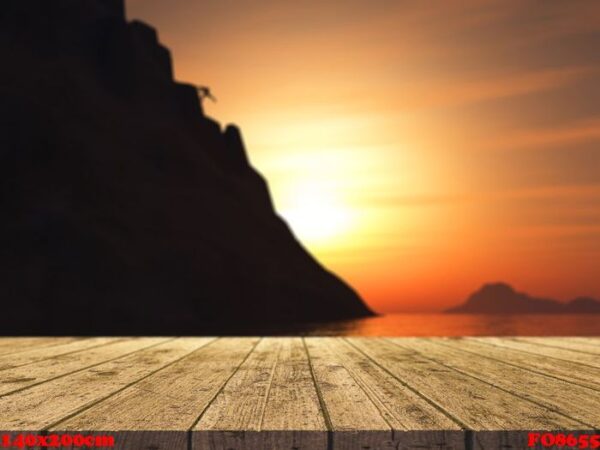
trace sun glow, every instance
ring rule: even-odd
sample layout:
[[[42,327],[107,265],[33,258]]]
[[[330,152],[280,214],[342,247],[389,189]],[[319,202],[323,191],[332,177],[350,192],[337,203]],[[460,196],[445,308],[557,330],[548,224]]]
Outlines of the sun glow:
[[[352,227],[354,219],[352,210],[338,193],[316,182],[295,183],[293,190],[288,193],[288,197],[285,202],[285,207],[280,214],[287,220],[296,235],[303,241],[309,244],[322,244],[336,240],[345,236]]]

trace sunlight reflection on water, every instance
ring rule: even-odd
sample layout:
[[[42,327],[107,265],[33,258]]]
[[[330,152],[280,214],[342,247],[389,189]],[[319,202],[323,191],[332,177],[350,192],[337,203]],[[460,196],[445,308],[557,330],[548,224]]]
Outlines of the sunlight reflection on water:
[[[549,314],[531,315],[494,315],[472,314],[391,314],[369,318],[321,324],[316,324],[307,330],[303,330],[301,334],[310,335],[333,336],[339,335],[376,336],[600,336],[600,314],[582,314],[560,315]]]

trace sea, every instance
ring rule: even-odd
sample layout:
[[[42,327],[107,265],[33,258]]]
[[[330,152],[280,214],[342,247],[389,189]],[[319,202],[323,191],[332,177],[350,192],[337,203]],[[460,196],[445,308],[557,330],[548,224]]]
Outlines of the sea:
[[[485,314],[387,314],[362,319],[315,324],[300,330],[294,330],[291,334],[300,334],[310,336],[596,336],[600,337],[600,314],[530,314],[522,315],[500,314],[489,315]]]

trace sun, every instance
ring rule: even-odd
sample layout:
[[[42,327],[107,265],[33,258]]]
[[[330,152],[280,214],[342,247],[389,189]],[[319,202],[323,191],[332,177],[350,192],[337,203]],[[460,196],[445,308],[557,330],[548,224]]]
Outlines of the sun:
[[[337,240],[347,234],[352,225],[353,219],[352,210],[343,199],[341,195],[330,187],[321,183],[309,182],[298,183],[288,194],[284,207],[280,213],[290,225],[294,232],[300,240],[308,244],[321,244]]]

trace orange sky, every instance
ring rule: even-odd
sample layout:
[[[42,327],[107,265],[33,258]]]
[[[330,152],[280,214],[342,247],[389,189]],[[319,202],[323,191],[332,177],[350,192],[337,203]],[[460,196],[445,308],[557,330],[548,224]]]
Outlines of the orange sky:
[[[460,2],[432,1],[368,0],[128,0],[128,18],[142,19],[158,28],[162,42],[172,49],[177,79],[211,86],[219,102],[207,105],[207,113],[223,123],[234,122],[241,126],[252,163],[268,179],[277,209],[318,259],[353,285],[376,311],[433,311],[457,303],[484,282],[504,280],[529,293],[565,299],[580,295],[600,296],[600,26],[600,1],[543,1],[467,0]]]

